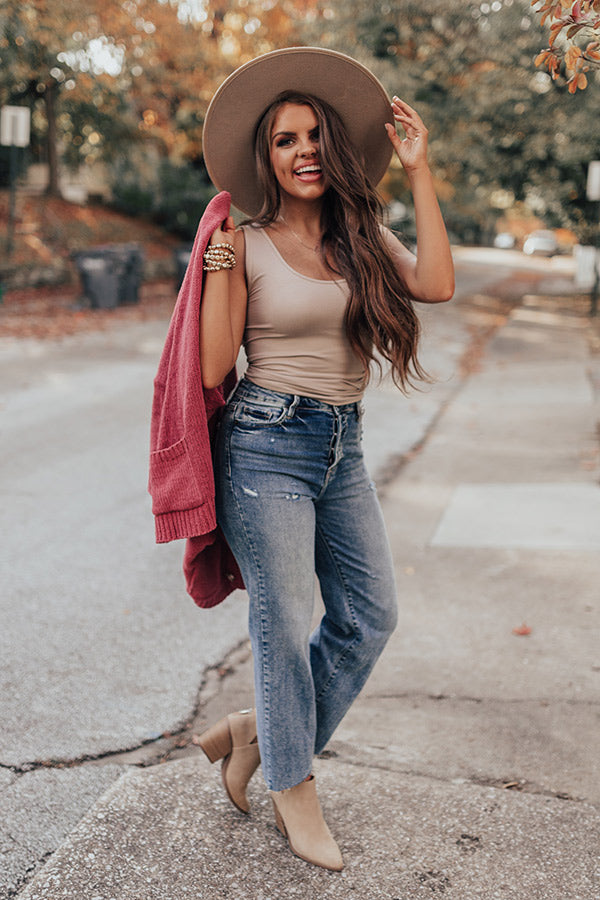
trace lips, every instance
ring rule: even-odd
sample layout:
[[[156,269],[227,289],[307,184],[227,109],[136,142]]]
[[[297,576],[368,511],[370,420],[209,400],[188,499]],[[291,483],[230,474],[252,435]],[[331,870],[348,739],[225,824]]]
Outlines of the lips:
[[[310,182],[319,180],[322,174],[322,170],[319,164],[315,163],[311,163],[300,166],[293,170],[294,175],[303,181]]]

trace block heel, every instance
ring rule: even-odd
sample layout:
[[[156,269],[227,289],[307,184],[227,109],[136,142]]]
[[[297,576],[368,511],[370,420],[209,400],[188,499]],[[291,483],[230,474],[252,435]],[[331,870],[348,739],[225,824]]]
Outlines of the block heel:
[[[260,763],[260,754],[257,741],[256,718],[255,710],[251,709],[230,714],[218,722],[201,735],[197,742],[212,764],[222,758],[221,774],[224,787],[230,800],[241,812],[248,813],[250,809],[246,793],[247,785]]]
[[[202,734],[198,740],[198,744],[212,763],[224,758],[232,751],[232,739],[228,716],[215,724]]]

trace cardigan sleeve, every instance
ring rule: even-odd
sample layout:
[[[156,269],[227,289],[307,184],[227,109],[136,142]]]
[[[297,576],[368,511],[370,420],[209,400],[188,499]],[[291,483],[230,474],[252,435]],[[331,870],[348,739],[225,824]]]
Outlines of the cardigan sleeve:
[[[200,221],[187,271],[174,309],[155,380],[150,429],[150,462],[148,488],[151,495],[157,543],[186,538],[194,544],[186,548],[184,568],[188,590],[198,606],[211,606],[223,599],[234,587],[244,587],[237,565],[216,523],[214,479],[210,438],[212,416],[218,415],[235,383],[235,369],[230,373],[223,384],[214,389],[203,389],[201,376],[199,345],[199,317],[203,277],[203,254],[213,231],[230,213],[230,195],[222,192],[210,201]]]
[[[198,327],[203,275],[203,254],[213,231],[229,213],[229,195],[223,192],[210,201],[200,221],[187,271],[176,302],[155,380],[150,431],[150,466],[148,487],[151,494],[157,541],[162,542],[204,534],[215,528],[214,485],[209,437],[207,408],[212,415],[225,403],[221,387],[207,391],[203,389],[200,367]]]

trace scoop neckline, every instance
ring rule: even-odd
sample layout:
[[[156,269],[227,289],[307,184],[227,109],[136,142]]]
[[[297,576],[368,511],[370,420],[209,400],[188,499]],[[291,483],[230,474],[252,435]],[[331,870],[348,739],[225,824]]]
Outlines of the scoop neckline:
[[[306,280],[322,284],[330,284],[334,285],[347,284],[346,279],[320,279],[311,277],[299,272],[295,269],[287,262],[263,227],[255,228],[255,229],[263,234],[277,256],[286,268],[295,275]]]

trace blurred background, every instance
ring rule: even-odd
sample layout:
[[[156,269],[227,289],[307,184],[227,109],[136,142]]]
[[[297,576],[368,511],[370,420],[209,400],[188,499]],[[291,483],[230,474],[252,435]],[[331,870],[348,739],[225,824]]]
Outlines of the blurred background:
[[[313,44],[349,53],[371,67],[387,88],[418,108],[430,129],[431,162],[452,243],[524,249],[541,254],[569,253],[576,244],[595,244],[598,237],[598,203],[585,197],[588,162],[600,157],[600,96],[594,83],[580,91],[561,60],[552,77],[536,57],[548,44],[548,26],[528,0],[459,3],[452,0],[390,0],[376,7],[364,0],[75,0],[2,0],[0,19],[0,105],[26,107],[30,112],[29,143],[12,151],[18,189],[11,247],[1,246],[0,279],[5,289],[71,281],[76,277],[72,253],[105,241],[140,240],[145,248],[145,275],[152,277],[173,271],[173,249],[193,237],[200,213],[213,192],[202,161],[202,123],[211,96],[224,77],[244,61],[278,47]],[[410,199],[401,168],[392,165],[381,189],[393,223],[411,240],[413,229]],[[0,147],[0,219],[6,224],[10,216],[11,146]],[[527,245],[526,238],[539,230],[546,232]]]
[[[0,796],[0,899],[15,897],[45,864],[94,802],[131,766],[148,767],[199,752],[195,736],[228,708],[252,703],[245,595],[238,591],[211,613],[200,613],[184,591],[181,541],[156,547],[146,481],[153,378],[197,224],[213,191],[203,164],[202,125],[212,93],[240,63],[273,49],[305,43],[352,54],[421,113],[430,131],[430,163],[453,246],[458,286],[453,303],[418,308],[423,329],[422,360],[435,383],[407,397],[375,378],[366,395],[365,454],[386,501],[402,590],[403,627],[398,630],[398,658],[370,699],[395,735],[360,725],[344,739],[371,755],[389,743],[395,761],[375,769],[433,775],[431,793],[462,791],[461,824],[480,785],[530,791],[531,825],[515,827],[515,806],[493,817],[498,837],[482,840],[485,856],[468,856],[448,829],[454,897],[484,896],[492,872],[517,864],[513,897],[533,896],[542,883],[549,899],[592,895],[591,879],[579,890],[592,852],[575,846],[595,833],[583,822],[581,798],[598,801],[598,606],[600,322],[597,312],[600,203],[600,14],[598,0],[484,0],[279,0],[0,0],[0,533]],[[172,885],[162,859],[178,844],[166,839],[151,867],[163,875],[137,889],[118,842],[107,839],[95,856],[141,898],[183,896],[180,859]],[[392,163],[380,187],[392,226],[412,245],[416,236],[410,193],[400,165]],[[467,521],[483,534],[430,543],[456,484],[479,504]],[[412,865],[413,882],[393,882],[393,895],[422,896],[438,889],[418,880],[443,866],[436,849]],[[495,511],[485,483],[500,484],[507,532],[488,554],[482,542]],[[555,842],[569,854],[534,853],[542,799]],[[164,807],[150,811],[151,829],[124,828],[136,856]],[[487,881],[481,890],[463,887],[469,859]],[[99,896],[89,853],[81,867],[94,898]],[[523,859],[506,850],[506,834],[523,836]],[[59,880],[35,895],[52,900],[70,889]],[[548,512],[548,492],[565,504]],[[107,888],[104,897],[135,895]],[[253,890],[237,872],[245,897]],[[66,869],[79,870],[67,851]]]

